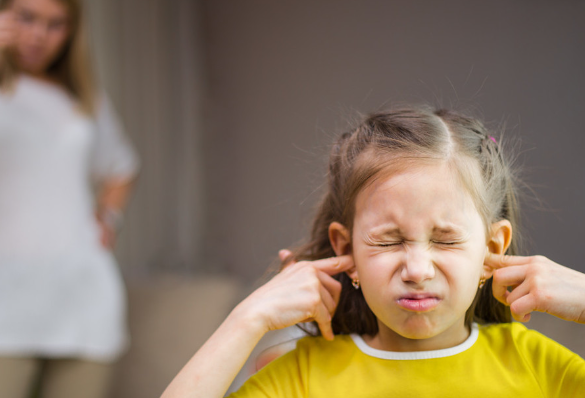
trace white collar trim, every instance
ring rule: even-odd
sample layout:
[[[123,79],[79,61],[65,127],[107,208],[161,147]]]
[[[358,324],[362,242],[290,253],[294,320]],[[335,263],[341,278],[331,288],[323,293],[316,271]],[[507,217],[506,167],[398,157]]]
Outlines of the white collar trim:
[[[455,355],[465,351],[471,347],[477,340],[479,333],[479,328],[477,324],[473,323],[471,328],[471,332],[468,338],[462,343],[456,346],[444,349],[428,351],[402,352],[386,351],[373,348],[366,344],[362,337],[357,334],[352,334],[350,335],[355,344],[364,354],[381,359],[392,360],[412,360],[431,359],[447,357]]]

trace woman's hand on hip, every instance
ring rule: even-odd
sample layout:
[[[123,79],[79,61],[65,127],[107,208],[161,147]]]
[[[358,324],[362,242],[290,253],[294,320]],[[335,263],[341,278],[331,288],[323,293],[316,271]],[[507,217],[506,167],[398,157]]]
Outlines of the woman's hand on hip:
[[[493,293],[495,298],[504,304],[509,306],[514,319],[523,322],[529,321],[531,311],[536,311],[548,313],[565,320],[581,323],[585,323],[585,274],[579,272],[556,263],[543,256],[519,256],[497,255],[489,253],[484,263],[496,268],[493,274]]]
[[[100,238],[100,242],[103,248],[110,250],[114,249],[116,242],[117,235],[115,230],[105,222],[98,216],[96,216],[99,227]]]

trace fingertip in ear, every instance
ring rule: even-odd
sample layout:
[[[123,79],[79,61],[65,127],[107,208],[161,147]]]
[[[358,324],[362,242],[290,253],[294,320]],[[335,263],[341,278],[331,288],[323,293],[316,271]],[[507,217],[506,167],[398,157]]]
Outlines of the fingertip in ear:
[[[351,236],[349,230],[342,224],[338,222],[332,222],[329,226],[329,231],[328,229],[330,243],[337,256],[351,254]],[[355,263],[351,268],[344,272],[353,280],[358,279],[357,269]]]

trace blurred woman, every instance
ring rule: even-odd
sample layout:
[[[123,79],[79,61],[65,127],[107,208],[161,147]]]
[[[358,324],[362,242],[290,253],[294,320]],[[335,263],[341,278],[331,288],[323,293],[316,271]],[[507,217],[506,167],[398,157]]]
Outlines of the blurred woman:
[[[127,346],[124,290],[112,250],[122,219],[122,212],[138,170],[138,157],[124,134],[107,98],[95,88],[88,58],[80,0],[0,0],[0,261],[0,397],[26,397],[40,374],[42,397],[106,397],[111,365]]]

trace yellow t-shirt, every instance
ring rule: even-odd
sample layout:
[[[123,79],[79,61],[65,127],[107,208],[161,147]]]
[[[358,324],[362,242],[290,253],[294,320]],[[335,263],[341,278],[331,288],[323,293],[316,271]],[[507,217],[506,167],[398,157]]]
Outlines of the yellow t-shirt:
[[[332,343],[320,337],[307,337],[298,341],[297,348],[272,362],[249,379],[231,398],[256,397],[322,397],[326,398],[343,397],[359,398],[364,397],[499,397],[557,397],[562,398],[585,397],[585,360],[549,338],[518,323],[481,326],[473,325],[472,332],[467,340],[458,346],[442,350],[421,352],[390,352],[371,348],[357,335],[337,335]]]

